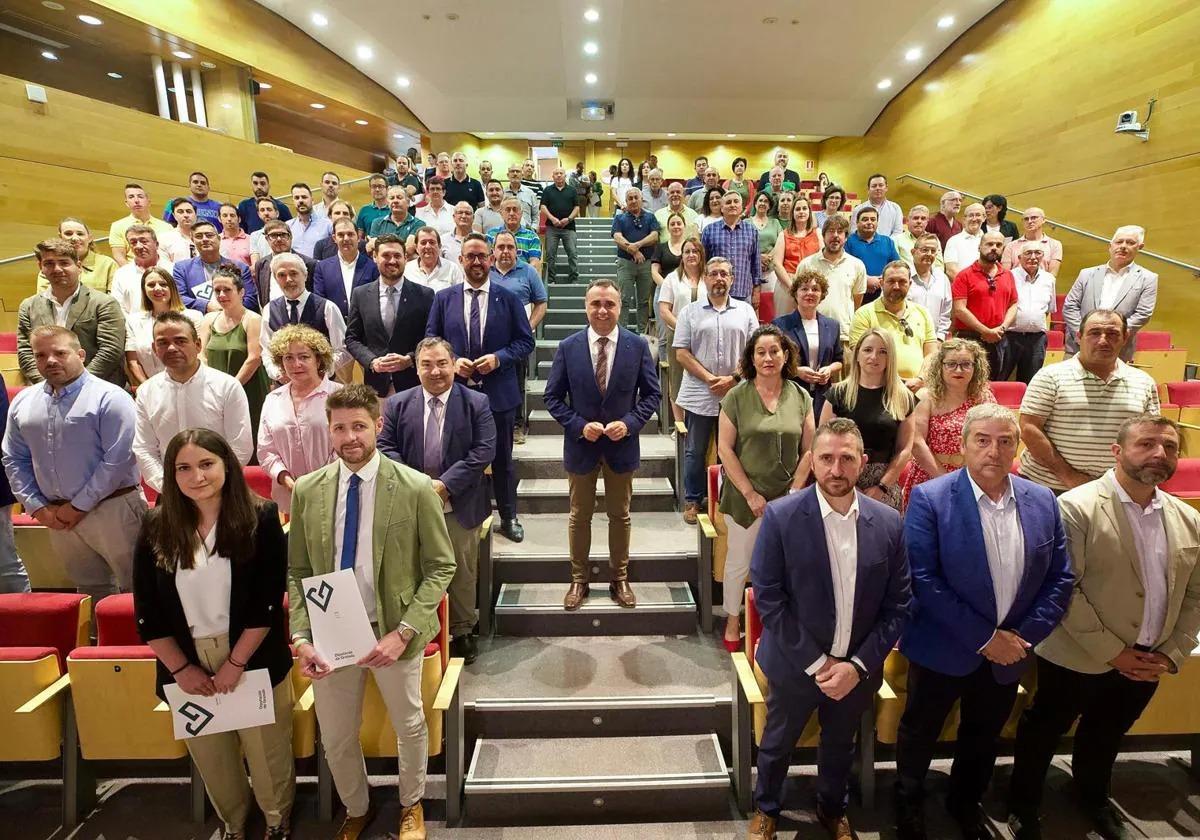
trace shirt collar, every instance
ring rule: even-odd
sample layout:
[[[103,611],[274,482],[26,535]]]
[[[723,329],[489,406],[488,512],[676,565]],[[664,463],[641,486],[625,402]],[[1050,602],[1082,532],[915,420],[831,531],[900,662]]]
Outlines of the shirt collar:
[[[490,287],[491,279],[489,275],[488,279],[479,287],[479,291],[483,292],[483,297],[486,298],[490,295]],[[464,281],[463,285],[464,293],[464,299],[469,301],[468,293],[473,288],[470,283]]]
[[[77,286],[76,291],[67,300],[63,306],[70,307],[79,297],[83,288],[83,284],[81,281]],[[57,299],[53,296],[52,287],[47,287],[42,293],[43,296],[56,306],[59,306]]]
[[[82,388],[90,376],[88,371],[84,369],[80,376],[63,388],[58,394],[58,398],[74,397]],[[46,394],[53,395],[54,393],[52,386],[47,382],[43,382],[43,387]]]
[[[589,346],[594,346],[601,337],[590,325],[587,329],[587,333]],[[616,335],[619,331],[619,327],[615,327],[606,337],[614,346],[616,342]]]
[[[427,407],[431,399],[432,399],[436,396],[422,386],[421,388],[423,395],[423,405]],[[436,395],[444,408],[448,401],[453,386],[452,384],[451,389],[439,395]]]
[[[377,448],[369,461],[357,471],[357,474],[363,482],[370,482],[375,479],[379,469],[381,460],[381,456]],[[341,462],[339,472],[339,485],[348,485],[350,480],[350,476],[355,474],[346,466],[344,462]]]
[[[307,290],[303,290],[300,295],[296,300],[300,309],[303,309],[310,294]],[[285,308],[290,308],[291,300],[286,297],[286,294],[283,298],[285,302]]]
[[[1077,379],[1082,380],[1090,377],[1106,383],[1113,381],[1124,379],[1128,369],[1125,363],[1119,359],[1112,373],[1107,380],[1100,379],[1100,377],[1084,368],[1078,354],[1072,360],[1076,367],[1076,371]]]
[[[857,519],[859,512],[859,507],[858,490],[853,491],[854,495],[850,508],[844,516],[834,509],[827,500],[822,490],[818,486],[816,493],[821,514],[823,520],[827,519],[832,515],[842,520]]]
[[[381,277],[379,281],[379,295],[381,299],[386,299],[388,284],[384,282]],[[401,293],[404,280],[403,275],[394,285],[395,290],[396,289],[398,294]]]
[[[1011,478],[1006,476],[1005,490],[998,502],[994,501],[976,483],[968,470],[966,474],[971,487],[977,502],[980,503],[986,500],[987,505],[996,510],[1005,510],[1014,499]]]
[[[1115,469],[1110,469],[1105,473],[1105,477],[1115,491],[1120,501],[1124,504],[1135,506],[1144,516],[1163,509],[1162,491],[1156,487],[1149,506],[1144,509],[1140,504],[1133,500],[1121,485],[1115,475]]]
[[[1023,282],[1036,283],[1040,278],[1042,271],[1040,263],[1035,274],[1031,275],[1019,264],[1013,267],[1011,271],[1015,279],[1020,278],[1019,286]]]

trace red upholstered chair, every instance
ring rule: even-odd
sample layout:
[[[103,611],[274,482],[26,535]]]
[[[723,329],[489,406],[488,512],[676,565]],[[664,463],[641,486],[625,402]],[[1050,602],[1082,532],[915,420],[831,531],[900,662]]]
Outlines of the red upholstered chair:
[[[1065,353],[1065,332],[1061,329],[1050,329],[1047,333],[1047,344],[1044,365],[1048,365],[1054,363],[1063,361]]]
[[[17,334],[14,332],[0,332],[0,353],[17,353]]]
[[[1184,379],[1187,361],[1187,348],[1172,345],[1171,333],[1162,331],[1140,331],[1136,337],[1136,347],[1132,361],[1133,365],[1147,374],[1157,382],[1176,382]]]
[[[760,300],[758,310],[758,315],[760,324],[766,324],[771,322],[775,317],[775,304],[773,292],[763,292],[760,296]]]
[[[255,493],[267,499],[271,498],[272,481],[269,474],[260,466],[245,466],[243,469],[244,475],[251,490]]]
[[[1018,381],[992,381],[989,386],[999,405],[1015,410],[1019,410],[1026,388],[1026,384]]]
[[[137,629],[133,597],[132,593],[123,593],[105,597],[96,605],[97,645],[102,646],[141,646],[143,643]]]
[[[33,592],[0,595],[0,647],[51,647],[55,649],[60,665],[64,664],[68,654],[77,647],[88,643],[91,614],[91,599],[85,595],[70,593]]]
[[[1160,485],[1161,489],[1191,503],[1196,502],[1193,507],[1200,507],[1200,458],[1180,458],[1175,473],[1170,480]]]
[[[1172,348],[1171,337],[1171,333],[1164,331],[1140,331],[1137,335],[1137,351],[1154,350],[1167,350]]]
[[[1163,383],[1167,393],[1166,402],[1183,407],[1200,407],[1200,380],[1187,380],[1189,381]]]
[[[714,464],[707,467],[707,480],[708,514],[710,520],[716,523],[718,514],[717,508],[723,476],[722,468],[720,464]]]

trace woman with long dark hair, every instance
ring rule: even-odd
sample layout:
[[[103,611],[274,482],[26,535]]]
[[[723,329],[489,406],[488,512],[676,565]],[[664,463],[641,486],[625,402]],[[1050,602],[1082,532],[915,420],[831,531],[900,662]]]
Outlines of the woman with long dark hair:
[[[292,725],[291,653],[288,646],[283,605],[287,573],[287,544],[274,503],[252,495],[233,449],[219,434],[205,429],[187,429],[173,436],[165,452],[163,486],[155,508],[147,514],[137,540],[134,557],[134,604],[139,633],[158,658],[156,693],[164,700],[163,685],[174,681],[187,694],[209,697],[233,691],[247,670],[267,669],[274,689],[275,724],[191,738],[185,743],[224,827],[223,839],[242,840],[250,809],[251,791],[242,762],[243,754],[253,782],[253,795],[267,819],[266,838],[287,838],[295,788]]]
[[[1008,203],[1005,196],[998,194],[991,194],[984,197],[983,204],[986,215],[986,220],[982,227],[984,232],[999,230],[1005,238],[1007,243],[1019,238],[1018,229],[1014,222],[1007,220]]]
[[[634,188],[637,175],[631,160],[627,158],[621,158],[617,166],[617,170],[610,182],[610,186],[614,210],[613,215],[625,210],[627,190]]]

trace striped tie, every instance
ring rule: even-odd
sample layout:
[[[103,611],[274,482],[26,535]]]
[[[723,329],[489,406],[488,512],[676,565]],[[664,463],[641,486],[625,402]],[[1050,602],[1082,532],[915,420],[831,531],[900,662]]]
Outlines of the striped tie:
[[[598,348],[595,375],[596,383],[599,391],[602,397],[606,395],[607,383],[607,364],[608,360],[606,347],[609,340],[607,337],[602,336],[597,339]]]

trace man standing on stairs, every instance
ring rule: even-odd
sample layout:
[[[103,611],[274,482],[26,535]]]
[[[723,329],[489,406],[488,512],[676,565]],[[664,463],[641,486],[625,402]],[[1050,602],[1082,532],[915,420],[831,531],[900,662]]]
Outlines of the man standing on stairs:
[[[546,283],[555,284],[557,277],[556,260],[560,241],[565,249],[568,261],[568,283],[574,284],[579,282],[577,260],[575,219],[581,214],[576,198],[576,189],[567,186],[565,169],[559,165],[552,171],[553,183],[544,189],[542,197],[542,210],[546,223]]]
[[[517,364],[532,353],[535,345],[528,318],[517,296],[490,279],[490,250],[487,239],[482,235],[473,233],[464,241],[460,260],[467,281],[437,292],[427,321],[426,336],[446,338],[457,356],[456,373],[467,386],[488,395],[497,431],[496,453],[492,463],[494,492],[501,521],[500,533],[514,542],[522,542],[525,533],[516,516],[516,477],[512,462],[513,432],[517,408],[525,398],[518,385]]]
[[[832,839],[848,840],[854,836],[845,813],[847,783],[853,759],[855,738],[863,712],[871,705],[882,678],[883,663],[907,622],[912,599],[901,518],[893,509],[858,492],[854,486],[866,461],[861,434],[852,420],[835,419],[817,428],[811,447],[816,485],[767,504],[751,563],[751,580],[764,631],[755,658],[770,682],[766,724],[759,748],[755,814],[748,832],[749,840],[774,840],[791,754],[810,717],[816,712],[821,726],[817,783],[817,817]]]
[[[568,474],[570,502],[568,525],[572,581],[564,601],[565,610],[577,610],[589,592],[591,525],[596,499],[597,477],[602,473],[609,525],[608,542],[611,578],[610,595],[621,607],[635,607],[636,599],[627,579],[631,529],[630,510],[633,477],[640,464],[639,433],[659,406],[660,388],[656,367],[647,342],[620,326],[621,291],[612,280],[602,279],[591,282],[584,298],[589,327],[570,336],[558,345],[545,390],[545,407],[564,430],[564,465]]]
[[[493,265],[489,274],[491,282],[512,292],[517,296],[529,319],[531,331],[535,334],[546,314],[548,306],[547,291],[537,271],[529,264],[519,260],[516,239],[509,231],[503,230],[494,237]],[[514,429],[514,443],[520,445],[525,444],[528,425],[524,401],[529,362],[527,357],[518,361],[518,384],[522,399],[517,405]]]
[[[455,355],[450,344],[441,338],[425,338],[416,346],[417,373],[421,386],[390,397],[383,405],[384,424],[379,439],[379,449],[388,457],[427,474],[442,502],[445,521],[455,555],[456,571],[449,587],[451,655],[472,663],[477,657],[476,639],[472,634],[476,622],[478,530],[492,509],[483,471],[494,459],[496,439],[495,423],[486,396],[455,382]]]

